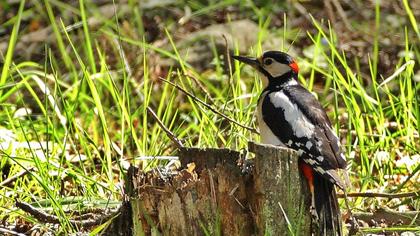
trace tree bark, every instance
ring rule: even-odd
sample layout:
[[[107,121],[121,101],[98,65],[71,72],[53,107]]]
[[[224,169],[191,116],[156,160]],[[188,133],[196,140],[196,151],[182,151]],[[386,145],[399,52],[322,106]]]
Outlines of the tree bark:
[[[259,235],[290,235],[310,235],[311,219],[309,212],[309,202],[310,198],[305,181],[302,181],[301,175],[298,170],[298,157],[296,152],[287,148],[276,147],[271,145],[262,145],[249,142],[249,150],[256,155],[254,161],[255,165],[253,173],[254,182],[253,180],[255,198],[253,202],[256,215],[256,224]]]
[[[131,207],[123,208],[131,211],[130,214],[124,213],[114,221],[123,222],[131,229],[132,235],[293,235],[310,235],[309,199],[304,183],[298,170],[298,161],[297,154],[289,149],[253,143],[249,143],[249,151],[255,154],[253,161],[246,163],[253,163],[250,173],[244,172],[245,167],[237,164],[245,161],[240,152],[227,149],[212,149],[184,148],[180,150],[179,154],[182,170],[165,175],[163,170],[158,168],[146,173],[133,167],[128,171],[126,185],[126,192],[129,197],[127,201]],[[111,235],[116,232],[111,231],[114,227],[112,223],[106,234]],[[122,216],[131,217],[124,220],[118,219]]]

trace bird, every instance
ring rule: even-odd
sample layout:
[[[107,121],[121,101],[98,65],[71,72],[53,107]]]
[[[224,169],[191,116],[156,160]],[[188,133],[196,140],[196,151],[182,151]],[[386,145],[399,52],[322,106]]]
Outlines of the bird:
[[[261,74],[263,89],[258,100],[256,116],[260,132],[261,143],[287,147],[296,150],[299,156],[299,167],[307,181],[311,195],[311,204],[310,208],[313,220],[319,231],[320,235],[342,235],[342,228],[341,215],[336,194],[335,186],[345,191],[347,184],[347,178],[344,182],[339,175],[341,169],[345,171],[347,164],[346,159],[341,149],[340,141],[333,129],[330,121],[323,107],[313,94],[301,85],[298,81],[299,67],[296,61],[287,53],[279,51],[266,51],[258,58],[236,55],[231,56],[236,60],[253,67]]]

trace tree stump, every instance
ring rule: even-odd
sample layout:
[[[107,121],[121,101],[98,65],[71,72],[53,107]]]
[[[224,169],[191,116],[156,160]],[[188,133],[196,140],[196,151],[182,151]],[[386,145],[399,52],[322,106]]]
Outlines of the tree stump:
[[[256,216],[255,224],[258,229],[258,235],[310,235],[310,226],[311,218],[309,212],[310,196],[308,192],[306,183],[299,172],[298,167],[298,155],[294,150],[270,145],[263,145],[249,142],[249,151],[255,153],[253,176],[254,192],[255,198],[252,202],[255,210]]]
[[[133,167],[128,171],[126,185],[126,192],[129,197],[127,201],[131,207],[122,208],[132,212],[123,213],[115,219],[115,223],[119,224],[123,221],[126,228],[125,232],[129,232],[133,235],[290,235],[310,235],[309,199],[305,183],[298,170],[298,158],[296,153],[289,149],[253,143],[249,143],[249,151],[255,153],[251,173],[243,173],[243,166],[237,164],[244,160],[239,152],[227,149],[215,149],[183,148],[179,153],[182,169],[169,175],[162,174],[162,170],[156,169],[146,173]],[[112,224],[104,235],[128,235],[112,230],[122,227],[116,227]]]

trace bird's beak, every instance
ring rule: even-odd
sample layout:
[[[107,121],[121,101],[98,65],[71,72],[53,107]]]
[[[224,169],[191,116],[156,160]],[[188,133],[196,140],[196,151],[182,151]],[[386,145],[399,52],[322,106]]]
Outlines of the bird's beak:
[[[249,65],[259,70],[260,62],[257,58],[253,58],[249,57],[239,56],[234,55],[231,57],[239,61]]]

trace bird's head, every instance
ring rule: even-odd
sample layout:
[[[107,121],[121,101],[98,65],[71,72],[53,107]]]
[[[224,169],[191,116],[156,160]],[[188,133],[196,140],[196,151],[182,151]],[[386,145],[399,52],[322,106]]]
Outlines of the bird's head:
[[[275,82],[277,80],[283,79],[287,76],[286,80],[293,76],[296,80],[299,69],[297,64],[295,60],[291,56],[286,53],[278,51],[265,51],[261,57],[256,58],[240,56],[232,56],[233,58],[246,64],[250,65],[256,69],[263,75],[263,81],[264,87],[271,81]]]

